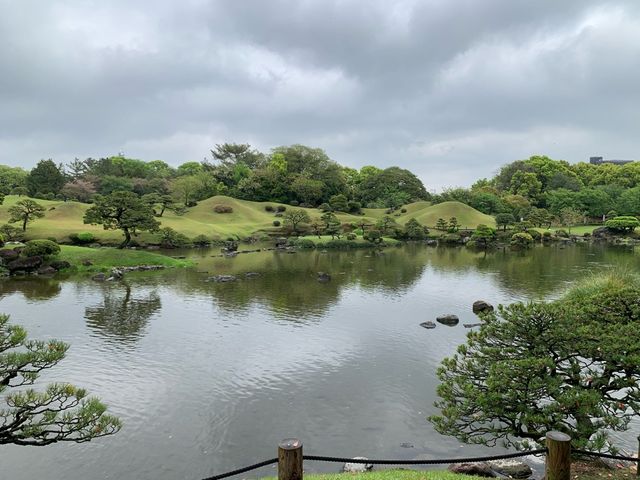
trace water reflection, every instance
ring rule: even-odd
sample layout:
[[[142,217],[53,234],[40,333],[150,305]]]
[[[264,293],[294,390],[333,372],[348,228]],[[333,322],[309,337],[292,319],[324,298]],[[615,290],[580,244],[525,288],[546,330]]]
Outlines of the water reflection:
[[[119,342],[126,343],[134,342],[144,334],[144,330],[150,318],[161,310],[161,300],[156,291],[145,294],[132,295],[132,286],[124,282],[120,284],[105,286],[103,301],[98,305],[86,307],[85,316],[87,326],[100,335]]]
[[[61,282],[56,279],[27,276],[19,277],[5,278],[0,281],[0,298],[16,293],[22,294],[26,299],[38,301],[47,300],[57,297],[61,291]]]

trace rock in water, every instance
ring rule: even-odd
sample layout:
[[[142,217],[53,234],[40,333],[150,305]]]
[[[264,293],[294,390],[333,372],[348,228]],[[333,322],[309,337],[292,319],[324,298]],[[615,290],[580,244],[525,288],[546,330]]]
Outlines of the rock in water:
[[[209,281],[219,283],[223,283],[232,282],[236,280],[236,277],[232,275],[215,275],[217,276],[213,276],[206,280]]]
[[[42,266],[44,267],[40,267],[37,271],[38,275],[52,275],[58,272],[57,271],[57,270],[50,266]]]
[[[427,329],[432,329],[436,328],[436,324],[435,323],[430,321],[428,321],[420,323],[420,326]]]
[[[494,309],[493,305],[492,305],[487,302],[482,300],[478,300],[473,303],[472,308],[473,313],[477,314],[480,313],[490,312],[494,310]]]
[[[62,260],[58,260],[50,263],[50,266],[56,270],[61,270],[66,269],[71,267],[71,264],[67,261]]]
[[[481,477],[493,478],[497,476],[491,468],[489,464],[485,463],[463,463],[459,464],[454,464],[449,466],[449,471],[459,474],[468,475],[472,475],[476,476]]]
[[[372,470],[373,466],[372,464],[364,463],[345,463],[343,467],[343,472],[348,473],[363,473]],[[365,457],[354,457],[353,460],[369,460]]]
[[[92,280],[99,282],[103,282],[106,281],[107,276],[103,273],[98,273],[92,277]]]
[[[437,317],[436,321],[442,324],[449,326],[454,326],[458,324],[459,320],[458,316],[451,314],[447,315],[445,315]]]
[[[492,469],[499,474],[516,479],[525,479],[530,477],[533,473],[533,472],[529,465],[521,461],[505,459],[506,460],[497,460],[488,462]]]
[[[325,272],[318,272],[317,276],[317,280],[322,283],[325,283],[331,281],[331,275]]]

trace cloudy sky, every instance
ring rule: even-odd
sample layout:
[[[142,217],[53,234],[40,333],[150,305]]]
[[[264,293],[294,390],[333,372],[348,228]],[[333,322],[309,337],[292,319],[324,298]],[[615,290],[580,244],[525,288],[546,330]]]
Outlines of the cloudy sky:
[[[43,157],[65,162],[75,157],[106,156],[119,152],[144,160],[162,159],[174,165],[206,157],[212,144],[228,141],[249,143],[264,151],[279,145],[299,143],[322,148],[336,161],[354,167],[399,165],[417,172],[429,190],[472,183],[475,178],[492,175],[503,163],[541,153],[575,163],[596,154],[609,158],[640,158],[640,2],[571,0],[224,0],[74,1],[0,0],[0,163],[30,167]]]

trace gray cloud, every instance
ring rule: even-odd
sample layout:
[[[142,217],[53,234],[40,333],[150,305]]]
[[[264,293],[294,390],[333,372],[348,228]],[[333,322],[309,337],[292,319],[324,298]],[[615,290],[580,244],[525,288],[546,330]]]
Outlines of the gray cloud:
[[[165,160],[173,164],[204,158],[212,144],[224,141],[249,142],[263,150],[282,144],[303,143],[324,148],[337,162],[352,166],[397,164],[416,171],[430,189],[469,184],[476,178],[493,174],[502,163],[540,153],[577,162],[593,154],[623,158],[640,158],[640,144],[635,131],[640,121],[640,6],[635,0],[610,2],[579,0],[529,2],[524,0],[414,0],[396,1],[316,0],[174,1],[130,2],[0,0],[0,162],[29,167],[42,157],[65,161],[74,157],[101,156],[123,151],[131,157]]]

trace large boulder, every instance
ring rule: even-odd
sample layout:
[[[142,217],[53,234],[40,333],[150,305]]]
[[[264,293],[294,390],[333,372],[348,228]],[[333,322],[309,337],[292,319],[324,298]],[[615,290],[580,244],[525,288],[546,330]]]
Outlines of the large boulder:
[[[459,320],[458,316],[451,314],[447,315],[443,315],[436,318],[436,321],[442,324],[449,326],[454,326],[458,324]]]
[[[368,463],[353,463],[349,462],[344,464],[343,468],[343,472],[348,473],[364,473],[373,469],[373,465]],[[353,460],[368,460],[368,458],[364,457],[354,457]]]
[[[8,270],[13,274],[18,271],[25,272],[33,272],[38,270],[42,266],[43,260],[41,256],[34,256],[30,257],[24,257],[18,258],[8,263],[7,266]]]
[[[2,263],[6,264],[18,258],[20,253],[19,251],[11,249],[3,249],[5,250],[0,250],[0,263]]]
[[[483,313],[492,312],[494,309],[493,305],[492,305],[487,302],[483,300],[478,300],[473,303],[472,308],[473,313],[477,314],[479,313]]]
[[[57,270],[50,266],[41,266],[37,271],[38,275],[53,275],[57,273]]]
[[[453,464],[448,467],[449,471],[459,474],[466,475],[470,475],[480,477],[494,478],[497,476],[494,472],[491,467],[488,463],[480,462],[482,463],[469,463]]]
[[[510,478],[519,479],[525,479],[530,477],[533,473],[533,472],[530,466],[523,462],[515,460],[506,459],[504,460],[497,460],[488,462],[491,468],[497,473]]]

